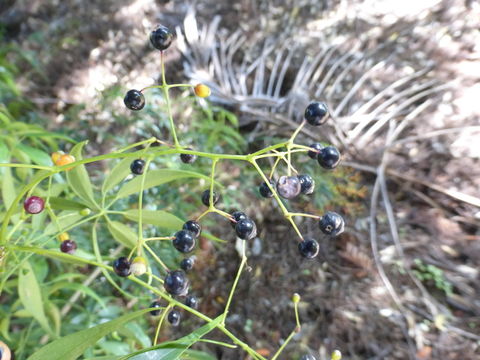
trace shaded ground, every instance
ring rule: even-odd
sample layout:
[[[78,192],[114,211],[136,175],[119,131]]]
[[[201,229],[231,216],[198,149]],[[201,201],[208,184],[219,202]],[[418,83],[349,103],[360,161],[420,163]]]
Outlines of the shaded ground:
[[[265,202],[247,210],[251,213],[265,214],[259,224],[261,253],[248,258],[251,270],[242,277],[232,309],[230,325],[256,348],[273,353],[295,325],[290,299],[294,291],[302,294],[302,330],[283,358],[293,358],[307,351],[323,355],[338,347],[350,359],[472,359],[479,357],[480,295],[478,268],[480,263],[479,200],[480,177],[478,131],[468,126],[478,126],[480,111],[474,105],[480,94],[480,38],[477,21],[480,11],[477,2],[447,1],[408,2],[404,13],[390,1],[364,1],[348,6],[343,2],[327,2],[320,6],[316,2],[268,1],[232,3],[207,1],[196,6],[198,20],[208,22],[216,15],[222,15],[221,31],[228,33],[240,28],[250,37],[274,37],[280,32],[309,31],[313,34],[324,31],[330,39],[360,39],[373,48],[392,37],[398,37],[396,56],[399,63],[433,66],[432,78],[450,86],[432,97],[428,109],[409,123],[402,135],[385,162],[390,205],[382,198],[376,211],[376,235],[373,239],[370,226],[371,202],[366,200],[364,215],[347,218],[348,230],[337,240],[323,239],[320,258],[310,262],[301,262],[296,253],[293,232]],[[7,25],[7,36],[33,52],[47,76],[32,74],[24,84],[26,91],[43,109],[51,121],[51,128],[65,126],[82,131],[92,139],[104,132],[128,133],[131,128],[117,123],[99,110],[98,92],[119,83],[125,88],[151,84],[158,72],[158,60],[145,43],[145,35],[157,21],[173,27],[181,25],[188,6],[172,2],[152,1],[69,1],[52,1],[43,2],[7,2],[0,5],[1,21]],[[233,281],[239,260],[233,242],[222,248],[210,251],[193,286],[202,299],[202,311],[211,315],[221,309],[228,294],[226,283]],[[372,173],[381,161],[385,131],[357,152],[345,147],[350,162],[367,167],[362,179],[372,195],[376,178]],[[172,51],[169,55],[170,80],[183,80],[180,52]],[[87,103],[78,113],[86,120],[81,126],[64,121],[64,112],[80,103]],[[221,359],[241,358],[237,352],[217,352]],[[312,234],[318,233],[315,224],[306,222],[300,226]],[[364,85],[367,95],[379,86],[375,79]],[[396,231],[385,210],[392,211],[400,239],[395,240]],[[108,151],[111,141],[104,141],[98,151]],[[384,283],[387,277],[395,290],[389,292]],[[373,257],[372,246],[378,249],[378,263]],[[450,129],[438,135],[432,131]],[[436,266],[426,270],[421,264]],[[115,104],[122,107],[120,97]],[[444,270],[440,276],[435,269]]]

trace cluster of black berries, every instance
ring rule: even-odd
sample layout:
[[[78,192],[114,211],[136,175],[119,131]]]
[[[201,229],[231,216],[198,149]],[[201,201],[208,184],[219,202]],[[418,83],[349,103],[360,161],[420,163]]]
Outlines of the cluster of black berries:
[[[237,236],[241,239],[245,240],[249,240],[257,236],[257,228],[255,222],[247,216],[244,212],[237,211],[231,214],[231,224],[235,231]]]
[[[165,50],[171,45],[173,38],[173,34],[167,27],[163,26],[159,26],[151,32],[150,37],[150,42],[153,47],[161,51]],[[136,111],[142,110],[145,105],[145,99],[142,91],[132,89],[127,92],[124,99],[124,103],[128,109]]]

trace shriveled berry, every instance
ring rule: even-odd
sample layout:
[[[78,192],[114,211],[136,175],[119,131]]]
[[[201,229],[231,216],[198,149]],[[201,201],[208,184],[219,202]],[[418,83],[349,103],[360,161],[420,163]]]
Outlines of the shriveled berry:
[[[312,150],[308,151],[308,156],[313,159],[316,159],[320,150],[324,148],[324,146],[320,143],[314,143],[308,146],[314,150]]]
[[[137,159],[133,161],[132,162],[130,165],[130,169],[132,173],[136,175],[140,175],[143,174],[145,165],[145,161],[141,159]]]
[[[197,309],[198,307],[198,301],[196,297],[192,295],[187,297],[185,301],[185,305],[193,309]]]
[[[197,96],[203,98],[210,96],[211,92],[210,88],[206,85],[203,84],[199,84],[195,86],[194,91],[196,95]]]
[[[131,110],[138,111],[144,108],[145,104],[145,100],[144,96],[141,91],[133,89],[127,92],[124,98],[124,103],[127,108]]]
[[[185,222],[182,228],[183,229],[189,231],[197,238],[201,234],[201,230],[202,230],[201,226],[197,221],[193,220],[188,220],[190,221]]]
[[[210,206],[210,190],[205,190],[202,195],[202,203],[206,206]],[[219,196],[214,190],[213,195],[213,205],[214,205],[218,202],[219,198]]]
[[[160,309],[161,307],[160,302],[156,300],[157,301],[152,302],[150,306],[150,308],[158,308],[159,310],[154,310],[150,311],[150,314],[153,316],[158,316],[160,313]]]
[[[344,220],[342,216],[334,212],[327,212],[319,219],[319,226],[321,231],[326,234],[334,236],[338,235],[344,231],[344,224],[345,226]]]
[[[140,276],[146,273],[147,269],[147,263],[145,258],[141,257],[135,257],[132,262],[131,265],[131,273],[135,275],[136,276]]]
[[[317,241],[313,239],[309,238],[305,238],[303,241],[298,244],[298,248],[301,255],[302,256],[306,258],[313,258],[317,256],[319,251],[319,245]]]
[[[257,229],[255,224],[252,219],[246,218],[248,219],[243,219],[237,222],[236,227],[235,225],[235,230],[238,237],[245,240],[249,240],[253,238],[257,235]]]
[[[307,354],[303,355],[300,359],[301,360],[317,360],[315,356],[314,358],[314,356],[309,354]]]
[[[320,165],[324,168],[329,170],[333,169],[339,164],[341,155],[340,154],[337,148],[336,148],[332,146],[329,146],[324,148],[318,153],[317,160]]]
[[[237,223],[241,220],[246,219],[248,219],[248,217],[245,213],[240,211],[237,211],[231,214],[232,218],[233,216],[234,221],[231,222],[231,226],[234,228],[235,228]]]
[[[194,264],[194,260],[191,256],[190,258],[186,258],[181,261],[180,264],[181,269],[182,269],[187,272],[188,271],[189,271],[193,268]]]
[[[301,186],[301,193],[304,194],[312,194],[314,190],[315,186],[315,182],[311,176],[309,175],[300,175],[298,176]]]
[[[197,158],[197,156],[193,154],[182,154],[184,153],[180,154],[180,158],[183,163],[190,164],[195,162]],[[192,150],[191,148],[187,148],[187,150]]]
[[[77,248],[77,245],[75,241],[71,240],[65,240],[61,243],[60,248],[61,252],[71,254],[73,254]]]
[[[180,270],[176,270],[168,273],[164,280],[164,287],[167,292],[173,295],[186,295],[188,291],[188,287],[189,283],[185,273]]]
[[[313,102],[306,107],[305,114],[304,113],[305,118],[310,125],[317,126],[324,124],[328,118],[328,109],[325,103],[321,102]]]
[[[116,259],[113,264],[113,268],[116,274],[121,277],[126,277],[130,275],[131,273],[131,264],[127,257],[121,257],[117,259]]]
[[[195,246],[196,240],[195,242],[195,237],[193,233],[187,230],[181,230],[176,233],[174,238],[172,242],[174,247],[179,251],[183,253],[187,253],[192,251]]]
[[[160,25],[150,33],[150,41],[154,48],[155,48],[162,51],[166,49],[171,45],[173,38],[173,33],[167,27]]]
[[[24,208],[27,213],[32,214],[37,214],[43,211],[44,209],[45,203],[43,199],[39,197],[35,196],[31,196],[24,201]]]
[[[266,182],[263,182],[259,187],[259,192],[261,196],[265,198],[269,198],[273,197],[273,193],[270,189]],[[275,184],[273,180],[269,180],[270,183],[273,188],[275,185]]]
[[[168,315],[167,318],[171,325],[174,326],[178,326],[179,324],[181,319],[181,315],[179,311],[177,310],[171,310]]]
[[[287,199],[291,199],[299,195],[301,190],[301,185],[299,180],[297,176],[281,176],[277,183],[277,191],[280,196]]]

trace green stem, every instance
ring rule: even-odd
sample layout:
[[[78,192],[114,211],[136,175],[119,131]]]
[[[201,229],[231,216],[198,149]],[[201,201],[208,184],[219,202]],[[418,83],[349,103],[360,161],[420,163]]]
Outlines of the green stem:
[[[179,150],[180,146],[176,133],[175,126],[172,113],[170,100],[169,93],[169,89],[168,85],[166,81],[165,74],[164,54],[162,50],[161,55],[161,63],[162,83],[163,87],[162,88],[164,96],[166,103],[167,111],[170,124],[170,128],[174,142],[175,148]]]
[[[247,241],[243,240],[242,252],[242,256],[240,265],[238,269],[237,273],[228,298],[227,303],[224,310],[222,324],[224,324],[227,317],[228,313],[234,293],[236,289],[237,285],[245,264],[247,260],[246,253],[246,242]]]
[[[138,230],[137,251],[137,256],[142,256],[144,242],[143,237],[143,195],[146,178],[150,163],[152,160],[150,157],[145,164],[145,169],[142,175],[140,188],[138,200],[138,210],[139,214],[138,223]]]

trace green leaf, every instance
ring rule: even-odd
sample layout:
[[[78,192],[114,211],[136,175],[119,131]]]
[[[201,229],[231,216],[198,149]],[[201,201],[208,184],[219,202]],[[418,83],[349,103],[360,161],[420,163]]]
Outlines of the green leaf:
[[[132,248],[136,245],[137,241],[137,234],[132,231],[130,227],[124,224],[117,221],[108,221],[107,227],[110,232],[114,238],[116,240],[120,243],[128,247],[128,248]]]
[[[149,349],[145,349],[139,352],[129,355],[123,359],[140,360],[178,360],[182,354],[184,354],[187,349],[212,330],[222,321],[224,315],[220,315],[211,322],[199,328],[190,334],[175,341],[160,344]]]
[[[25,261],[19,273],[18,288],[18,292],[20,300],[25,309],[37,320],[44,330],[46,330],[49,334],[54,335],[49,325],[45,314],[41,291],[37,279],[29,262]]]
[[[58,290],[63,289],[61,290],[69,289],[81,292],[85,295],[89,296],[93,299],[96,300],[101,307],[106,308],[105,302],[104,301],[101,297],[97,295],[97,293],[88,287],[82,284],[78,283],[73,283],[65,281],[61,281],[63,282],[56,283],[49,288],[48,291],[49,294],[53,293]]]
[[[52,209],[59,210],[78,210],[76,211],[82,210],[86,208],[86,205],[82,203],[75,201],[67,199],[56,197],[50,197],[49,200],[50,205]]]
[[[94,345],[99,340],[106,335],[114,331],[119,327],[128,322],[150,311],[150,309],[144,309],[133,313],[130,313],[116,319],[66,336],[56,340],[49,344],[43,347],[28,358],[28,360],[43,360],[47,359],[52,360],[74,360],[81,356],[85,350]]]
[[[106,177],[104,182],[102,186],[102,193],[106,194],[105,193],[112,189],[118,184],[126,178],[130,173],[130,164],[133,160],[130,158],[125,158],[115,165],[108,176]]]
[[[218,358],[213,356],[208,353],[201,351],[192,350],[188,349],[185,353],[185,359],[192,360],[215,360]]]
[[[17,147],[17,148],[29,157],[32,161],[34,163],[38,165],[45,166],[51,166],[52,162],[50,156],[45,152],[37,148],[21,144],[20,143]]]
[[[186,178],[201,178],[208,181],[211,179],[209,177],[202,174],[190,171],[179,170],[165,169],[159,169],[150,171],[145,175],[146,177],[144,186],[144,190],[163,184],[176,180]],[[122,198],[128,196],[132,194],[139,193],[141,188],[142,176],[138,176],[126,184],[121,188],[117,194],[117,198]]]
[[[1,141],[0,142],[0,163],[4,163],[9,161],[9,150],[5,142],[3,140]]]
[[[13,202],[16,196],[15,188],[14,183],[13,177],[10,168],[4,168],[4,171],[2,177],[1,176],[2,182],[2,196],[4,204],[6,209],[9,209]]]
[[[65,213],[63,212],[58,215],[58,224],[54,221],[48,224],[45,229],[44,231],[44,235],[52,235],[58,232],[61,232],[66,228],[78,222],[84,217],[77,212],[71,213]],[[59,230],[58,226],[59,224],[60,228]]]
[[[99,208],[94,199],[93,189],[88,173],[84,165],[82,164],[66,172],[67,180],[70,186],[77,196],[84,200],[87,205],[92,208]],[[72,149],[70,154],[74,156],[77,161],[82,159],[81,153],[83,148],[87,141],[85,141],[75,145]]]
[[[155,225],[163,228],[176,230],[182,227],[184,221],[172,214],[165,211],[159,210],[155,211],[151,210],[142,210],[142,223],[148,224]],[[139,222],[139,210],[135,209],[130,210],[126,210],[124,215],[127,219]]]

